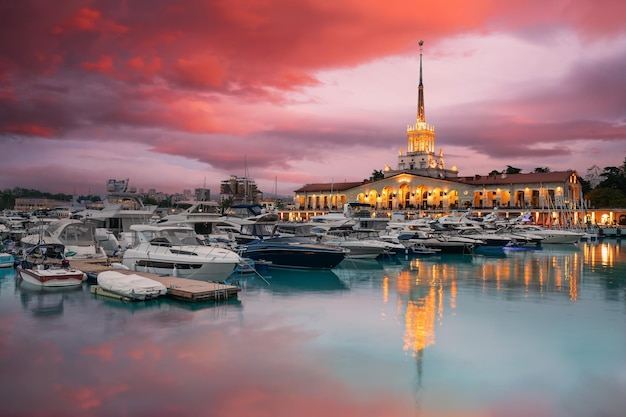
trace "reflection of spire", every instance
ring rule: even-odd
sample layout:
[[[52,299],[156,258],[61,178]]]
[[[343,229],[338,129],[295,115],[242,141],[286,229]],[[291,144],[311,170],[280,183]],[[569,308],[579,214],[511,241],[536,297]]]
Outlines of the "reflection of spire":
[[[423,40],[420,40],[419,44],[420,48],[420,73],[418,91],[418,103],[417,122],[425,122],[424,96],[423,92],[422,71],[422,52]]]
[[[427,295],[420,297],[416,300],[408,300],[405,318],[406,328],[405,326],[404,351],[412,351],[413,355],[416,359],[417,368],[418,386],[420,386],[421,382],[423,366],[423,357],[424,349],[435,343],[435,321],[438,301],[437,296],[437,292],[434,287],[430,287]]]

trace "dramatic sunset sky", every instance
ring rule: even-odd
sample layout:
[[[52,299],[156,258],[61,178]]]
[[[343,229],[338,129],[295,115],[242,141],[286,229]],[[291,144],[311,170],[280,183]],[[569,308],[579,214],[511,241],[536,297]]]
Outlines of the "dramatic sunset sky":
[[[442,1],[410,0],[92,0],[0,0],[0,126],[1,138],[0,189],[22,187],[57,193],[104,194],[107,178],[130,179],[131,186],[173,193],[206,185],[217,198],[220,180],[248,173],[264,192],[293,196],[293,191],[306,183],[360,181],[386,165],[396,168],[399,148],[406,149],[406,125],[415,123],[419,74],[419,41],[424,39],[423,70],[427,121],[436,127],[436,150],[442,149],[447,167],[458,166],[460,176],[483,174],[513,166],[528,172],[543,166],[553,171],[573,169],[585,176],[589,167],[621,166],[626,155],[626,2],[622,0],[456,0]]]

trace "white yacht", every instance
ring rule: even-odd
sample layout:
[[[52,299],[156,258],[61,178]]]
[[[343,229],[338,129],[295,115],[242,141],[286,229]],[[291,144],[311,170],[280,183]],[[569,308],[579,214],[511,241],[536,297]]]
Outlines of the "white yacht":
[[[154,216],[157,206],[153,205],[146,206],[134,188],[128,186],[129,179],[121,180],[116,180],[112,179],[107,182],[107,194],[102,201],[104,206],[102,209],[86,209],[75,213],[70,217],[74,219],[84,220],[92,223],[98,228],[103,228],[112,232],[117,236],[122,232],[126,232],[130,231],[130,226],[136,224],[148,224]]]
[[[439,249],[441,253],[448,253],[465,254],[472,253],[476,247],[484,245],[484,241],[477,239],[459,236],[443,234],[434,232],[428,233],[421,230],[418,230],[411,233],[405,233],[397,235],[397,239],[406,246],[411,246],[415,244],[421,244],[428,248]]]
[[[219,204],[215,201],[178,201],[169,212],[153,224],[160,226],[186,225],[193,228],[196,233],[215,243],[223,243],[227,246],[234,246],[235,242],[235,235],[240,233],[240,225],[222,219],[220,212]]]
[[[517,225],[511,226],[511,231],[523,234],[527,233],[543,237],[541,244],[572,244],[580,242],[584,235],[582,231],[581,232],[562,229],[549,229],[534,225],[519,224]]]
[[[77,220],[64,218],[56,220],[46,225],[42,224],[41,230],[31,229],[33,233],[26,235],[21,238],[21,245],[24,247],[34,247],[41,244],[49,244],[62,245],[65,250],[65,257],[70,260],[75,259],[106,259],[107,255],[95,236],[95,228],[93,224]]]
[[[373,259],[387,255],[392,255],[391,248],[392,243],[388,243],[383,241],[378,238],[378,232],[373,231],[373,235],[365,231],[361,232],[346,227],[341,229],[331,229],[319,238],[319,242],[327,246],[341,248],[349,250],[347,258],[358,259]]]
[[[232,234],[240,245],[259,239],[265,239],[275,236],[275,231],[280,219],[279,215],[274,211],[269,211],[264,207],[258,204],[237,204],[228,208],[220,219],[225,224],[230,225]],[[233,226],[239,228],[238,232],[231,229]]]
[[[241,257],[234,251],[214,245],[208,245],[205,239],[194,232],[190,226],[170,226],[140,225],[131,225],[132,237],[132,242],[129,248],[125,250],[121,263],[130,270],[147,272],[162,275],[168,275],[205,281],[224,281],[232,274],[241,261]]]

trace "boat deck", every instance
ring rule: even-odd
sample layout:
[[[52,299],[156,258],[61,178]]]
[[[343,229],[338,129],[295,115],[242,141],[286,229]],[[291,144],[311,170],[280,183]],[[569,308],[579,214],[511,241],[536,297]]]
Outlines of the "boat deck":
[[[210,281],[204,281],[168,276],[162,276],[150,273],[116,269],[105,263],[93,261],[73,260],[71,263],[73,267],[82,271],[89,275],[96,276],[100,272],[112,270],[124,274],[137,274],[152,279],[161,283],[167,288],[167,296],[185,301],[196,302],[215,300],[222,300],[236,297],[241,288],[237,286],[223,284]],[[108,295],[103,292],[96,289],[91,292],[102,295]]]

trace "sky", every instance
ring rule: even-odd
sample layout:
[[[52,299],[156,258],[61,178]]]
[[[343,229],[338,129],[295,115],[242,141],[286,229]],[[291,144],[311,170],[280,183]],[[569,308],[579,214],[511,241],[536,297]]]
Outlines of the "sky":
[[[253,178],[263,193],[290,196],[305,184],[361,181],[387,165],[396,169],[399,150],[407,147],[406,127],[416,122],[419,75],[420,40],[424,40],[422,55],[426,121],[436,127],[435,147],[442,150],[447,168],[456,166],[463,177],[514,167],[528,173],[539,167],[556,171],[572,169],[584,177],[590,167],[622,166],[626,153],[626,3],[622,0],[458,0],[438,1],[416,0],[180,0],[175,2],[163,0],[0,0],[0,190],[17,187],[57,193],[103,195],[108,179],[129,179],[132,187],[174,193],[206,187],[216,199],[220,182],[233,175]]]

